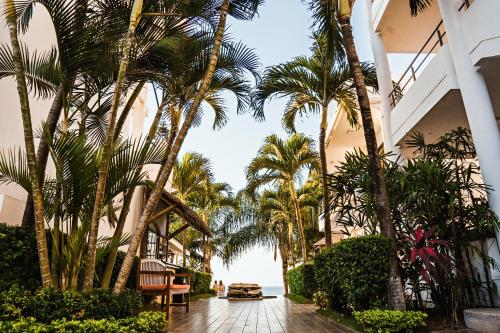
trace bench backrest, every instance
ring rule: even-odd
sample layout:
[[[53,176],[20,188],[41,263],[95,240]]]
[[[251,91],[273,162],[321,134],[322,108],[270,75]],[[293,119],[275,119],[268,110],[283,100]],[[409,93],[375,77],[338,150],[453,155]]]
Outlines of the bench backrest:
[[[141,259],[141,271],[156,271],[160,272],[169,271],[175,272],[160,260],[156,259]],[[158,274],[154,274],[140,273],[140,286],[162,285],[166,284],[166,276]]]

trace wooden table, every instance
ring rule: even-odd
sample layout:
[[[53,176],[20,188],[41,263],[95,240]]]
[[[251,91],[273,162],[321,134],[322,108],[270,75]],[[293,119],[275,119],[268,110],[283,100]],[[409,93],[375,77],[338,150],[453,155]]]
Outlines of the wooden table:
[[[335,321],[315,313],[315,307],[309,304],[305,305],[294,303],[281,296],[276,299],[266,299],[258,301],[231,301],[214,298],[192,302],[190,312],[186,313],[180,309],[172,309],[170,319],[168,332],[198,333],[213,332],[221,333],[236,332],[242,333],[249,332],[279,332],[302,333],[331,332],[350,333],[338,326]]]

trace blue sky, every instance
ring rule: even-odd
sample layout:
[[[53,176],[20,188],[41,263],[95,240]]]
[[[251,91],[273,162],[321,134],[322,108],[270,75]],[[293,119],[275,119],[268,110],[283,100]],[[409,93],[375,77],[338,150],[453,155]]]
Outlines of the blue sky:
[[[235,100],[228,95],[228,106],[231,111],[227,125],[221,130],[213,131],[211,127],[213,116],[207,109],[201,127],[191,129],[181,152],[196,151],[210,158],[217,181],[228,182],[237,191],[245,186],[244,168],[254,156],[266,136],[272,133],[285,137],[280,120],[285,100],[273,100],[265,106],[266,121],[262,123],[256,122],[250,114],[236,115]],[[234,40],[240,40],[253,49],[259,56],[264,67],[287,61],[296,56],[309,54],[310,40],[310,13],[300,0],[268,0],[260,10],[260,16],[249,22],[232,20],[228,30]],[[214,279],[223,280],[226,285],[232,282],[255,282],[267,286],[282,285],[281,265],[273,260],[271,249],[255,248],[244,255],[227,269],[223,267],[221,261],[215,258],[213,262]],[[364,1],[357,1],[353,23],[356,40],[360,57],[364,61],[372,59],[367,32],[367,21],[364,12]],[[317,139],[319,118],[313,117],[298,123],[297,130]]]

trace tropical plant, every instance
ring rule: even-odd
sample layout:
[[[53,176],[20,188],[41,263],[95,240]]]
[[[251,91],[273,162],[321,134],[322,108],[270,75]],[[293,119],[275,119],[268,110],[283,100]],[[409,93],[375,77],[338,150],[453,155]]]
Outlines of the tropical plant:
[[[390,185],[388,189],[397,238],[397,248],[405,254],[402,271],[404,277],[410,284],[417,301],[416,307],[423,309],[423,303],[419,298],[420,292],[425,289],[430,289],[430,295],[438,310],[457,319],[457,315],[464,306],[477,306],[481,304],[492,304],[491,282],[486,274],[486,288],[481,287],[471,260],[471,251],[480,253],[486,272],[497,266],[485,254],[483,245],[488,237],[494,236],[495,215],[488,207],[486,195],[489,187],[481,182],[479,167],[475,161],[475,151],[469,129],[458,128],[444,135],[432,143],[427,143],[421,133],[413,133],[404,145],[413,150],[415,155],[402,166],[382,155],[385,177]],[[336,207],[338,217],[337,222],[345,227],[345,234],[355,233],[360,229],[369,234],[378,233],[373,190],[374,183],[368,172],[368,156],[358,151],[346,155],[346,159],[329,178],[329,183],[332,194],[332,207]],[[449,258],[449,264],[429,264],[434,274],[430,274],[431,286],[425,282],[427,270],[421,273],[420,266],[409,265],[411,252],[407,245],[409,241],[408,237],[415,239],[418,227],[433,233],[423,238],[419,236],[421,247],[428,243],[425,239],[437,240],[432,249],[437,252],[437,258]],[[478,246],[469,246],[471,241],[477,241]],[[417,265],[423,263],[416,257]]]
[[[71,131],[67,133],[58,133],[53,137],[45,130],[45,139],[55,166],[55,178],[47,177],[43,185],[45,219],[53,220],[52,237],[52,273],[54,285],[63,289],[71,288],[75,289],[79,286],[80,272],[86,262],[85,251],[90,221],[98,176],[99,149],[95,146],[93,141],[79,135],[78,131]],[[146,146],[143,140],[122,142],[113,150],[109,171],[109,179],[104,194],[105,205],[113,210],[118,208],[112,200],[121,193],[144,183],[145,172],[136,173],[136,168],[145,164],[162,163],[164,145]],[[16,183],[25,189],[29,194],[33,189],[27,170],[27,162],[21,151],[13,151],[0,154],[0,183]],[[127,240],[126,236],[115,240],[99,238],[97,258],[107,254],[113,246],[122,246]],[[107,212],[103,211],[101,217]]]
[[[36,158],[28,92],[26,81],[20,44],[18,39],[17,20],[17,15],[15,5],[13,0],[5,0],[6,17],[9,28],[10,40],[12,47],[12,53],[16,80],[21,108],[27,164],[34,202],[35,212],[35,223],[41,274],[42,278],[42,283],[44,287],[50,287],[53,285],[52,276],[50,270],[49,256],[45,231],[45,223],[43,202],[42,187]]]
[[[182,119],[182,113],[187,111],[196,95],[199,82],[203,77],[207,62],[213,36],[209,33],[203,31],[182,37],[182,43],[175,48],[175,66],[171,66],[169,62],[157,64],[168,68],[167,73],[158,84],[158,89],[152,87],[157,103],[157,111],[151,125],[147,139],[148,144],[154,141],[161,140],[166,142],[165,156],[168,156]],[[250,88],[246,80],[243,76],[243,71],[247,70],[258,77],[258,61],[254,53],[242,44],[227,39],[222,42],[220,58],[217,64],[217,71],[211,82],[204,100],[214,113],[214,129],[222,127],[227,121],[227,111],[224,106],[224,100],[221,95],[223,91],[232,92],[237,98],[240,108],[247,104],[246,97]],[[120,238],[134,192],[132,188],[124,196],[122,206],[115,231],[114,238]],[[117,248],[109,255],[107,263],[107,269],[101,286],[106,289],[109,285],[109,280]],[[202,109],[194,118],[193,125],[201,124]],[[123,124],[125,111],[123,111],[117,124]],[[137,87],[129,99],[128,104],[137,90]],[[163,93],[158,97],[157,89]],[[157,135],[159,131],[163,131],[161,135]],[[141,172],[140,167],[136,172]]]
[[[173,194],[177,196],[183,203],[187,203],[191,195],[193,195],[198,191],[203,191],[203,187],[204,183],[213,179],[213,174],[211,169],[211,165],[208,159],[197,153],[186,153],[181,160],[178,160],[174,166],[172,181]],[[183,231],[181,236],[182,240],[183,248],[187,249],[187,231]],[[183,254],[183,267],[186,267],[186,252],[184,249]]]
[[[202,184],[200,190],[195,192],[190,196],[188,204],[199,214],[206,225],[213,231],[215,236],[209,239],[203,238],[202,243],[202,270],[207,273],[212,273],[211,266],[211,261],[212,255],[218,253],[221,242],[224,238],[220,236],[219,228],[227,214],[232,214],[238,210],[238,203],[232,192],[231,187],[226,183],[211,182],[210,179],[205,179]]]
[[[155,207],[166,184],[184,140],[197,114],[199,114],[199,107],[208,90],[210,84],[216,72],[216,68],[219,58],[222,42],[226,27],[226,21],[228,13],[238,19],[251,19],[255,14],[261,2],[260,0],[245,0],[233,2],[230,4],[230,0],[223,0],[222,4],[209,2],[213,7],[214,11],[219,13],[219,18],[207,66],[203,77],[199,84],[197,93],[188,109],[183,123],[178,132],[163,166],[158,176],[156,185],[147,201],[146,205],[140,218],[120,273],[114,289],[117,294],[123,289],[132,265],[133,257],[139,246],[140,240],[147,226],[150,217]]]
[[[331,57],[328,51],[328,41],[325,35],[313,34],[314,43],[311,49],[312,55],[308,57],[302,56],[285,63],[269,67],[266,71],[262,80],[252,94],[252,106],[254,110],[254,115],[259,119],[264,119],[264,101],[277,97],[287,97],[288,101],[282,119],[283,126],[290,132],[295,132],[295,123],[297,116],[306,117],[312,114],[320,114],[319,150],[321,165],[323,192],[323,216],[325,223],[325,238],[327,247],[331,245],[331,231],[329,197],[326,175],[328,173],[326,157],[326,132],[328,124],[328,113],[329,107],[332,102],[336,103],[346,111],[349,122],[352,126],[358,126],[358,108],[356,95],[349,67],[342,57]],[[374,67],[367,63],[362,63],[362,69],[367,85],[377,88],[376,73]],[[336,48],[335,52],[342,54],[344,50]]]
[[[395,244],[395,231],[392,219],[389,200],[383,172],[381,168],[381,161],[377,153],[378,147],[371,112],[369,97],[366,86],[366,82],[363,74],[352,32],[351,17],[355,0],[308,0],[309,6],[313,13],[314,22],[320,32],[327,35],[329,41],[336,40],[340,29],[347,59],[352,72],[352,78],[357,94],[367,151],[369,158],[369,169],[370,175],[374,180],[375,207],[381,231]],[[389,307],[398,310],[405,310],[404,292],[398,268],[397,256],[394,248],[394,254],[391,260],[391,271],[389,279]],[[430,0],[410,0],[409,5],[413,15],[424,9],[430,4]],[[330,42],[330,50],[334,44]]]
[[[308,252],[304,230],[304,225],[298,197],[297,196],[296,183],[300,178],[304,176],[303,172],[310,170],[317,170],[319,167],[319,162],[318,155],[315,150],[313,140],[301,134],[292,134],[288,139],[284,140],[275,135],[271,135],[266,138],[257,155],[246,168],[246,175],[248,183],[247,188],[248,193],[253,194],[259,188],[265,185],[269,184],[282,187],[288,190],[295,213],[295,221],[299,236],[299,241],[301,245],[302,258],[305,263],[308,259]]]

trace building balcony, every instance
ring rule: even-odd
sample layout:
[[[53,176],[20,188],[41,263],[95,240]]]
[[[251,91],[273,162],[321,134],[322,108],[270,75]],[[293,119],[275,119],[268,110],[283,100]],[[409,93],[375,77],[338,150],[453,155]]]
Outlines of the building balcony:
[[[393,107],[391,119],[391,126],[394,142],[399,144],[407,138],[409,133],[416,131],[422,131],[431,141],[441,134],[459,126],[468,128],[468,124],[452,57],[451,51],[447,44],[446,32],[443,23],[439,20],[427,38],[404,71],[402,76],[396,81],[397,85],[390,96]],[[472,61],[485,76],[493,104],[499,120],[500,111],[500,25],[493,13],[500,12],[500,2],[495,0],[478,0],[473,2],[467,1],[457,6],[461,16],[462,30]],[[383,44],[387,44],[385,36]]]

